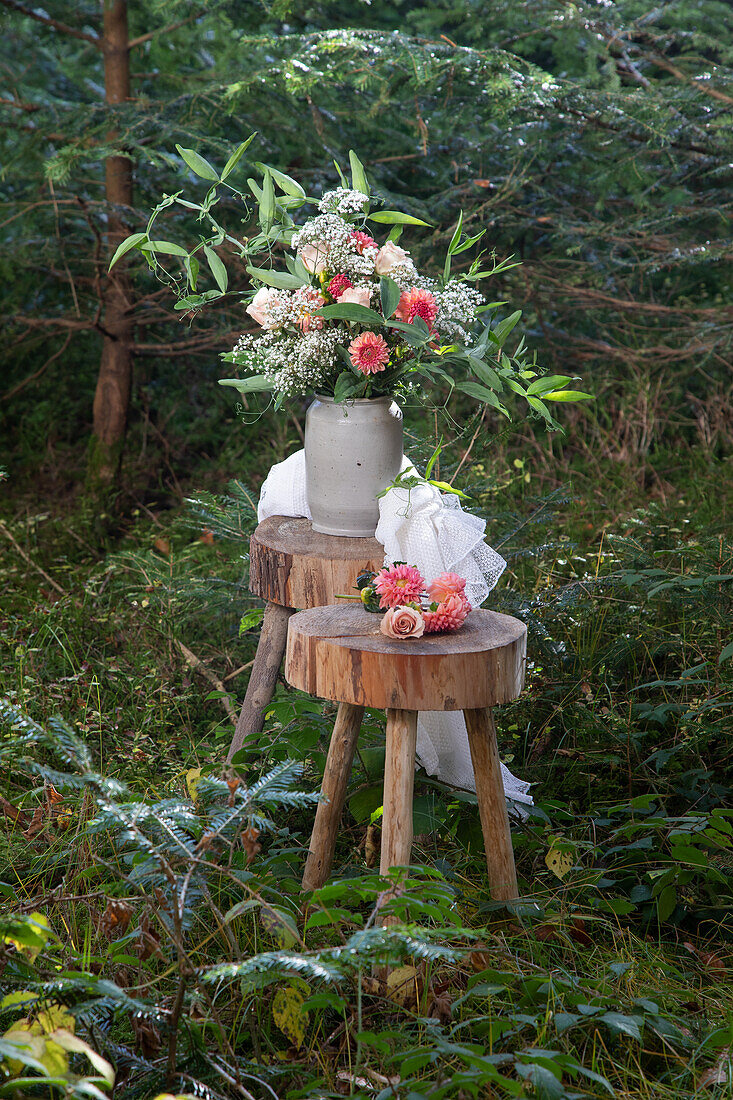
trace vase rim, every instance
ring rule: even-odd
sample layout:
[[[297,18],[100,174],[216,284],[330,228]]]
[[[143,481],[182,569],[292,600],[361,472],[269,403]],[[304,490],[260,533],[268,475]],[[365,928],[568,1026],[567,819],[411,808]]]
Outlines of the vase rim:
[[[372,404],[380,402],[391,402],[395,399],[389,395],[385,395],[377,397],[365,398],[347,398],[340,402],[336,402],[335,397],[318,393],[314,393],[315,400],[332,404],[348,405],[355,404]]]

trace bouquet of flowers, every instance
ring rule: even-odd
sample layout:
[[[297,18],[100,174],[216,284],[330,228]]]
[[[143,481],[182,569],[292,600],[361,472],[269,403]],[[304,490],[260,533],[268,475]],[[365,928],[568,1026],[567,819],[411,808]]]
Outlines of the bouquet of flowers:
[[[508,416],[501,396],[512,392],[526,399],[531,411],[544,417],[551,427],[557,427],[547,402],[578,400],[590,396],[567,388],[571,376],[543,374],[521,340],[511,355],[506,350],[507,340],[522,315],[518,310],[499,320],[500,302],[487,302],[474,284],[517,265],[484,251],[466,265],[462,257],[482,239],[484,230],[466,236],[460,215],[439,274],[432,278],[418,271],[409,251],[398,243],[405,227],[427,227],[428,223],[400,210],[384,209],[382,201],[374,197],[363,166],[354,152],[350,153],[351,181],[338,169],[340,184],[317,198],[309,197],[299,182],[276,168],[255,161],[262,180],[248,179],[249,194],[232,183],[232,177],[255,135],[251,135],[219,170],[195,150],[175,147],[188,169],[208,184],[202,203],[169,194],[156,206],[145,230],[131,235],[117,250],[110,267],[133,248],[141,252],[156,275],[177,293],[176,308],[189,316],[230,292],[225,257],[243,260],[254,287],[245,310],[258,327],[244,334],[223,358],[239,367],[243,377],[220,380],[243,393],[268,392],[278,408],[287,398],[315,392],[341,401],[355,398],[410,395],[437,388],[463,394]],[[177,206],[196,215],[200,227],[212,227],[190,251],[175,242],[160,239],[159,217]],[[255,232],[245,240],[223,227],[217,207],[221,192],[242,201],[249,211],[253,196],[258,220]],[[216,286],[203,290],[207,267]],[[317,207],[313,217],[301,216],[308,205]],[[453,272],[453,261],[461,255],[461,271]],[[168,257],[180,270],[168,270]],[[264,255],[264,267],[252,261]]]
[[[465,594],[466,580],[453,572],[443,572],[428,585],[416,567],[402,562],[396,562],[376,573],[362,573],[357,580],[361,601],[367,610],[378,613],[385,612],[380,627],[382,633],[393,639],[418,638],[424,634],[451,632],[459,630],[472,608]]]
[[[228,358],[249,375],[243,380],[222,380],[240,390],[270,390],[279,398],[318,392],[340,399],[389,395],[438,378],[471,346],[476,371],[489,343],[478,344],[472,333],[487,303],[471,283],[485,274],[474,265],[469,273],[450,278],[449,266],[444,278],[433,279],[419,273],[408,250],[396,244],[396,233],[381,244],[370,232],[370,195],[356,188],[340,187],[325,193],[318,203],[318,213],[288,235],[292,255],[286,255],[287,272],[251,270],[252,277],[263,281],[246,310],[260,329],[242,336]],[[426,224],[402,214],[402,223]],[[380,211],[381,218],[398,217],[398,212]]]

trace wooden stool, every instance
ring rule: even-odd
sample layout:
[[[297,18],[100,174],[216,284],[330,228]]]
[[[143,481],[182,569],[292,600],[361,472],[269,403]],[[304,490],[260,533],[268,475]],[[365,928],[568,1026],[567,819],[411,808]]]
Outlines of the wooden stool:
[[[227,758],[227,764],[242,746],[248,735],[262,731],[265,710],[272,698],[286,644],[288,621],[296,608],[313,608],[335,603],[337,594],[353,592],[358,575],[367,570],[375,572],[383,566],[385,549],[376,539],[330,536],[314,532],[308,519],[274,516],[259,524],[250,540],[250,591],[267,602],[258,646],[246,693]]]
[[[342,605],[302,611],[289,620],[285,675],[291,685],[318,697],[339,701],[340,705],[329,749],[322,788],[324,799],[318,806],[302,884],[304,890],[315,890],[325,882],[331,869],[337,834],[364,708],[386,708],[387,720],[380,873],[409,864],[413,837],[412,808],[418,711],[463,710],[466,721],[492,897],[504,900],[517,897],[516,872],[491,706],[517,698],[525,680],[526,626],[512,617],[484,610],[472,611],[459,632],[394,641],[380,633],[380,617],[359,607]]]

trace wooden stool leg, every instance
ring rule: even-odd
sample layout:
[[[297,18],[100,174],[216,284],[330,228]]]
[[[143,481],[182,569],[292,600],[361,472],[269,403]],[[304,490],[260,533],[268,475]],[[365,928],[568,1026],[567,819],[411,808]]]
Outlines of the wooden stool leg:
[[[227,763],[231,762],[233,756],[242,748],[244,741],[250,734],[260,732],[264,723],[264,712],[273,695],[278,674],[286,648],[288,623],[295,609],[267,602],[265,609],[259,642],[246,693],[227,758]]]
[[[495,900],[508,900],[518,897],[516,873],[509,822],[499,759],[495,725],[490,707],[464,710],[472,761],[475,775],[478,802],[485,848],[491,895]]]
[[[408,710],[388,709],[387,713],[385,769],[380,874],[385,875],[390,867],[405,866],[410,863],[413,835],[413,801],[417,720],[417,712]]]
[[[311,891],[323,885],[330,874],[338,829],[343,809],[348,782],[364,711],[362,706],[340,703],[338,712],[329,748],[321,791],[325,800],[318,803],[302,884],[303,891]]]

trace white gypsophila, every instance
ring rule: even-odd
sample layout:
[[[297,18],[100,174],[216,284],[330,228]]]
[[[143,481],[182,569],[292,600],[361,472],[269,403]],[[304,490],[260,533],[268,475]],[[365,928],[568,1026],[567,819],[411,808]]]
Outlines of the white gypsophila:
[[[248,371],[264,375],[272,385],[273,390],[290,397],[304,395],[317,389],[328,380],[338,362],[338,347],[345,337],[338,329],[330,330],[313,330],[305,335],[293,335],[275,330],[244,334],[233,348],[233,359],[236,364]]]
[[[363,213],[368,200],[368,196],[357,190],[340,187],[324,193],[317,207],[321,213],[335,213],[344,217],[356,214]]]
[[[276,298],[272,298],[268,306],[268,313],[274,326],[280,327],[289,325],[294,326],[300,322],[304,315],[311,313],[323,306],[324,300],[311,286],[306,286],[293,290],[278,290]]]
[[[437,292],[438,312],[436,320],[436,326],[442,334],[452,339],[466,343],[471,341],[470,329],[478,317],[478,309],[484,302],[483,296],[474,288],[459,280],[451,280],[442,291]]]
[[[406,291],[417,285],[421,287],[430,280],[419,279],[417,270],[411,259],[406,259],[395,264],[389,271],[389,277],[395,281],[402,291]],[[426,285],[424,289],[429,289]]]
[[[376,246],[368,246],[364,248],[363,253],[359,253],[354,241],[350,238],[345,245],[332,248],[327,255],[327,265],[330,273],[344,273],[353,279],[358,279],[374,275],[375,267],[375,261],[378,250]]]
[[[328,254],[333,248],[344,247],[350,239],[352,231],[351,226],[335,213],[324,213],[307,220],[300,230],[294,234],[291,243],[293,248],[300,250],[306,245],[320,246]]]

